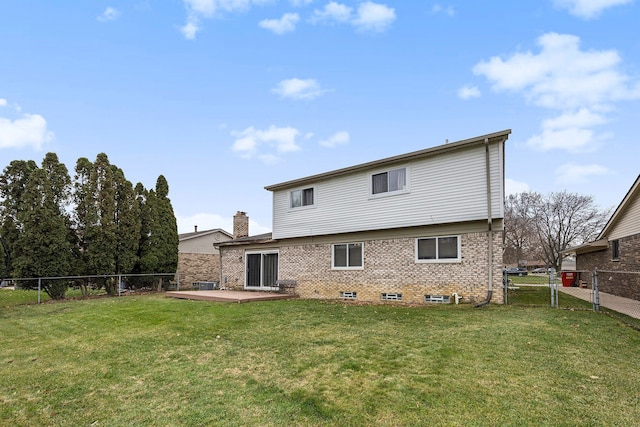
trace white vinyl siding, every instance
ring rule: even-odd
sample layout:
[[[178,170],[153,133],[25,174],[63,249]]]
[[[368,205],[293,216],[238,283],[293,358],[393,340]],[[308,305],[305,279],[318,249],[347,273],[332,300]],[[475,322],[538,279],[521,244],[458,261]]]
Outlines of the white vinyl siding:
[[[314,209],[308,210],[291,209],[289,198],[290,189],[273,191],[273,238],[277,239],[405,227],[451,223],[486,219],[488,214],[484,146],[477,146],[404,163],[398,166],[390,166],[386,170],[402,167],[407,167],[409,191],[390,197],[371,197],[371,175],[384,169],[355,172],[347,175],[325,179],[314,183],[315,192]],[[503,171],[502,144],[495,143],[490,146],[492,218],[503,218]]]
[[[631,236],[640,233],[640,197],[636,197],[633,201],[632,199],[628,205],[629,206],[625,206],[625,210],[613,228],[609,231],[608,236],[609,240],[619,239],[623,237]]]

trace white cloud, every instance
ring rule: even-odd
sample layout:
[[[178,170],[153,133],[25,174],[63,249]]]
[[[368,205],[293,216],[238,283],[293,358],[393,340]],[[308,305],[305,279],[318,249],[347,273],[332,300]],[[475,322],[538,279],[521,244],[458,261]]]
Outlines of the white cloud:
[[[272,92],[279,95],[284,98],[289,98],[299,100],[305,99],[306,100],[311,100],[323,95],[327,90],[321,88],[315,79],[303,79],[293,78],[280,81],[276,87],[272,89]]]
[[[194,20],[195,21],[187,22],[184,26],[180,27],[180,30],[185,38],[189,40],[193,40],[200,29],[198,22]]]
[[[389,7],[383,4],[376,3],[369,1],[360,3],[354,14],[353,8],[331,0],[323,9],[316,9],[309,20],[312,24],[321,23],[329,24],[336,23],[343,23],[352,25],[361,31],[383,32],[396,20],[395,9]]]
[[[350,136],[348,132],[344,131],[339,131],[334,134],[327,139],[319,141],[320,145],[325,147],[332,148],[341,145],[348,144],[350,140]]]
[[[121,12],[116,9],[111,7],[107,7],[97,18],[99,22],[107,22],[115,20],[121,15]]]
[[[357,15],[353,22],[353,23],[359,30],[366,31],[381,32],[387,29],[396,18],[395,13],[395,9],[389,7],[383,4],[379,4],[368,1],[358,5]]]
[[[479,89],[475,86],[469,86],[468,85],[461,87],[458,91],[458,97],[462,99],[469,99],[479,97],[481,96],[481,93]]]
[[[593,112],[586,108],[573,112],[565,112],[556,118],[544,120],[541,125],[542,131],[541,133],[532,137],[527,141],[527,145],[539,151],[547,151],[553,149],[563,149],[571,152],[586,151],[592,151],[604,140],[608,138],[608,134],[598,134],[592,128],[603,124],[607,122],[604,116]]]
[[[588,181],[591,176],[602,176],[610,173],[610,170],[603,166],[595,164],[584,164],[568,163],[563,165],[562,165],[555,170],[556,177],[556,181],[562,184],[568,184],[583,183]]]
[[[548,33],[538,38],[537,43],[540,48],[538,53],[528,52],[516,53],[505,59],[493,57],[474,66],[472,71],[477,75],[483,75],[492,83],[492,87],[496,92],[507,91],[520,94],[533,105],[561,112],[557,118],[545,120],[541,125],[541,133],[530,138],[527,144],[532,147],[544,151],[556,148],[571,151],[590,151],[610,135],[595,133],[594,127],[608,122],[603,113],[612,111],[616,102],[640,99],[640,80],[629,76],[619,70],[622,61],[616,50],[581,50],[579,37],[571,35]]]
[[[328,23],[334,22],[342,23],[346,23],[351,20],[352,8],[342,4],[332,1],[331,1],[321,10],[315,10],[310,20],[313,23],[323,22]]]
[[[585,19],[590,19],[597,18],[605,9],[616,6],[632,3],[634,0],[554,0],[555,5],[563,9],[568,9],[570,14]]]
[[[235,131],[231,133],[236,139],[231,147],[233,151],[240,153],[243,158],[250,158],[257,156],[262,160],[268,163],[276,162],[277,158],[270,152],[265,153],[264,150],[275,149],[278,154],[286,153],[300,150],[302,148],[296,143],[296,139],[300,133],[297,129],[290,127],[277,127],[273,125],[265,130],[261,130],[250,127],[242,131]]]
[[[187,11],[187,22],[179,29],[186,39],[195,39],[198,32],[202,29],[201,20],[204,18],[209,19],[214,17],[222,12],[232,12],[248,10],[252,4],[263,4],[267,0],[182,0]]]
[[[21,148],[30,146],[35,149],[40,149],[46,143],[50,142],[54,136],[53,132],[47,130],[47,122],[41,115],[35,114],[24,114],[20,119],[12,120],[0,117],[0,148]]]
[[[505,181],[505,194],[508,195],[527,192],[531,189],[527,183],[521,182],[506,178]]]
[[[449,16],[454,16],[455,14],[455,9],[451,6],[443,6],[439,4],[434,4],[431,11],[434,14],[443,13]]]
[[[276,34],[280,35],[295,31],[296,24],[300,20],[298,13],[286,13],[279,19],[266,19],[259,22],[260,27],[271,31]]]
[[[528,100],[541,107],[562,109],[586,106],[596,106],[619,100],[640,98],[640,83],[631,81],[630,77],[616,70],[622,60],[615,50],[597,51],[593,50],[587,51],[580,50],[580,40],[577,36],[552,33],[546,33],[536,41],[541,48],[538,54],[530,52],[515,54],[505,60],[494,56],[488,61],[481,62],[472,69],[475,74],[484,76],[493,83],[493,90],[500,91],[522,92]]]
[[[572,152],[585,152],[594,150],[601,140],[606,139],[607,135],[598,135],[594,130],[586,128],[569,127],[560,129],[544,128],[541,133],[533,136],[526,142],[527,145],[539,151],[548,151],[554,149],[560,149]]]
[[[4,107],[7,106],[7,100],[2,98],[0,98],[0,107]]]

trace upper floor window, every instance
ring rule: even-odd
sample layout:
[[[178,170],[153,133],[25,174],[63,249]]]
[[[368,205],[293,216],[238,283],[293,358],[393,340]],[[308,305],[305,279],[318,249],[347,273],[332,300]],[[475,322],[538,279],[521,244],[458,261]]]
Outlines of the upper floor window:
[[[363,269],[363,243],[349,243],[347,244],[333,244],[332,263],[332,268],[337,269]]]
[[[460,236],[442,236],[444,237],[420,238],[416,239],[416,262],[461,262],[460,249]]]
[[[291,191],[290,196],[290,206],[293,208],[305,206],[310,206],[314,204],[314,188],[308,188],[307,189],[303,189]]]
[[[392,192],[403,191],[407,189],[407,168],[399,168],[380,173],[373,174],[371,183],[372,193],[373,195]]]
[[[617,239],[611,241],[612,259],[612,260],[617,261],[620,259],[620,243],[619,239]]]

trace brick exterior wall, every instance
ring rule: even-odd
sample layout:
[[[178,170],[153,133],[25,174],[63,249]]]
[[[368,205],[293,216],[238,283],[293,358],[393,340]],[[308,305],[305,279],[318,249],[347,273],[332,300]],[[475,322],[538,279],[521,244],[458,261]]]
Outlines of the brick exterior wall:
[[[186,253],[178,253],[178,263],[177,272],[180,282],[180,289],[191,289],[194,282],[205,281],[212,281],[219,282],[220,278],[220,258],[218,254]]]
[[[640,300],[640,234],[637,234],[619,239],[620,243],[620,257],[619,261],[612,261],[612,255],[611,246],[606,250],[583,254],[578,254],[576,258],[576,270],[585,270],[591,272],[598,268],[598,286],[600,291],[623,297]]]
[[[264,249],[279,249],[279,279],[297,279],[297,292],[302,298],[317,299],[338,299],[341,292],[357,292],[357,301],[381,302],[381,293],[401,293],[403,303],[424,303],[424,294],[449,296],[456,291],[462,298],[461,302],[480,302],[486,299],[488,287],[487,261],[488,257],[487,232],[460,234],[462,261],[458,263],[415,263],[415,238],[409,237],[390,239],[364,240],[364,268],[360,270],[331,270],[332,245],[328,243],[297,244],[293,241],[281,241],[272,246],[265,245]],[[230,289],[244,289],[244,247],[223,247],[222,252],[222,276],[227,278],[226,286]],[[493,246],[493,303],[503,303],[502,278],[502,232],[495,232]],[[362,240],[340,241],[340,243],[357,242]],[[259,249],[252,246],[251,250]]]

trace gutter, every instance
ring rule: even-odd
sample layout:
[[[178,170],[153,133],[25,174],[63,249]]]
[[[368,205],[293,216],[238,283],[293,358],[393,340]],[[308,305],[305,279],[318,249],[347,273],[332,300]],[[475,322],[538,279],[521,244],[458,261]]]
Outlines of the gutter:
[[[487,223],[488,231],[487,229],[488,243],[488,290],[486,300],[476,305],[475,307],[479,308],[489,304],[492,298],[493,290],[493,239],[492,218],[491,195],[490,159],[489,146],[489,139],[485,137],[485,162],[486,176],[487,198],[487,212],[488,216]]]

